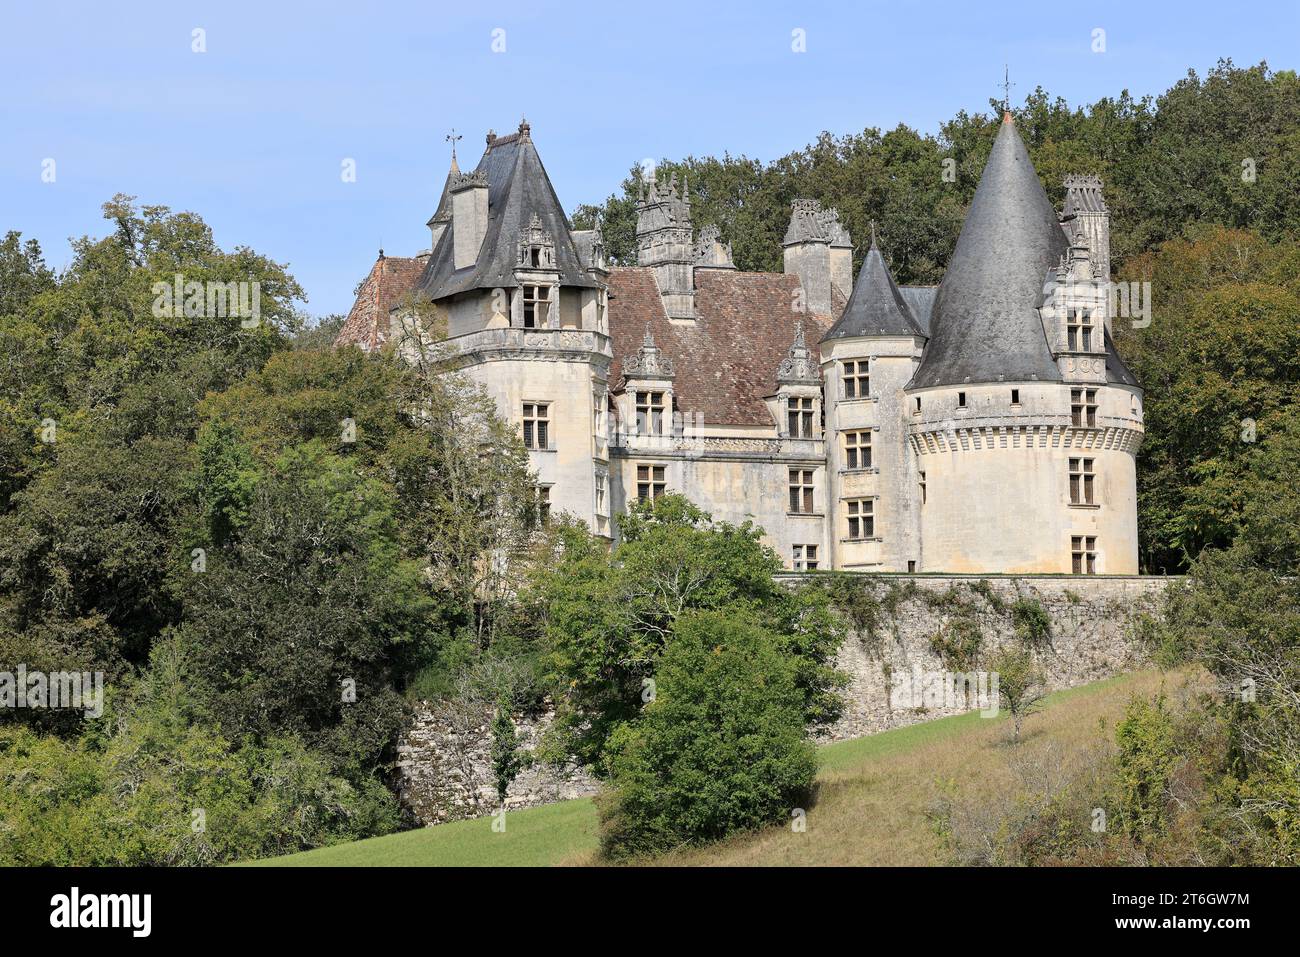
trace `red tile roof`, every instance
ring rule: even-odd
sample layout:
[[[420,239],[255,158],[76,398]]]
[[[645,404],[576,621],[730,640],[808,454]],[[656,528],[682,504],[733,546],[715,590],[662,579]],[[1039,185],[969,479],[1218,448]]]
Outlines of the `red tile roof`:
[[[426,263],[426,258],[385,257],[381,255],[358,290],[357,298],[335,341],[335,345],[355,344],[368,352],[382,348],[389,331],[389,310],[399,303],[405,295],[413,289]]]
[[[669,323],[652,270],[644,267],[615,267],[609,277],[609,320],[615,360],[611,373],[611,385],[617,387],[621,377],[621,358],[639,350],[648,323],[657,346],[674,361],[674,394],[681,412],[702,414],[705,424],[772,426],[773,420],[762,398],[777,393],[776,372],[794,340],[796,320],[803,318],[808,343],[817,343],[832,323],[832,317],[801,314],[794,309],[800,279],[795,275],[696,269],[695,323]]]

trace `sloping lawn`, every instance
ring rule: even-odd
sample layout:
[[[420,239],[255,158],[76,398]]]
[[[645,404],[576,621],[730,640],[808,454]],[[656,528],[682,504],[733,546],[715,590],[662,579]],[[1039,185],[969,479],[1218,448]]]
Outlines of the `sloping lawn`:
[[[704,865],[933,865],[947,862],[928,813],[941,788],[960,788],[969,793],[992,793],[1009,784],[1007,716],[987,720],[974,711],[822,747],[816,804],[808,810],[806,833],[779,827],[736,837],[722,844],[665,855],[650,863]],[[493,832],[491,818],[462,821],[256,862],[253,866],[537,866],[596,863],[598,820],[590,798],[508,813],[504,833]],[[1182,675],[1143,671],[1057,692],[1045,699],[1043,712],[1028,718],[1022,749],[1080,749],[1096,741],[1103,721],[1111,728],[1133,694],[1152,695],[1162,686],[1182,683]]]

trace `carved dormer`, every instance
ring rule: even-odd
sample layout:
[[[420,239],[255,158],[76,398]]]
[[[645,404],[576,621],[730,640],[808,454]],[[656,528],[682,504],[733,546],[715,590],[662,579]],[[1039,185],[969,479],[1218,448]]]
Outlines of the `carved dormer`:
[[[553,237],[545,229],[539,216],[534,213],[527,229],[523,231],[518,244],[518,253],[517,268],[523,270],[535,270],[548,271],[555,270],[555,245]]]
[[[777,370],[778,391],[772,412],[776,420],[779,437],[804,440],[821,438],[822,403],[822,381],[819,361],[806,343],[802,321],[796,321],[794,341]]]
[[[1105,383],[1106,335],[1109,285],[1106,279],[1099,275],[1086,244],[1079,243],[1068,248],[1055,268],[1049,271],[1041,313],[1046,333],[1062,376],[1067,381]]]
[[[672,360],[657,347],[648,324],[641,347],[638,352],[623,359],[623,413],[627,421],[634,423],[633,435],[641,436],[666,436],[675,433],[673,389],[674,370]]]

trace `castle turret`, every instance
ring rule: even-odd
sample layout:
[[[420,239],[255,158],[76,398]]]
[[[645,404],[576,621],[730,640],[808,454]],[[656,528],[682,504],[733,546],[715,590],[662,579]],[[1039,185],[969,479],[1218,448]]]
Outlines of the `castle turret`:
[[[1097,183],[1076,187],[1073,200],[1083,229],[1063,229],[1008,112],[993,146],[930,314],[930,341],[907,392],[910,441],[924,489],[921,508],[922,571],[1134,574],[1138,570],[1135,474],[1135,456],[1143,433],[1139,388],[1104,332],[1105,288],[1093,261],[1090,231],[1104,214]]]
[[[642,183],[637,205],[638,218],[636,232],[639,265],[653,268],[667,315],[674,320],[694,320],[694,274],[695,254],[688,188],[684,179],[682,193],[678,193],[675,172],[662,187],[651,173]]]

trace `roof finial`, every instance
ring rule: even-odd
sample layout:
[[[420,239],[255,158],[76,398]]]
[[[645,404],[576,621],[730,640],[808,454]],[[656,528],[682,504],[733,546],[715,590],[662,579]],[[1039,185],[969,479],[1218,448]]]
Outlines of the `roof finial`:
[[[650,322],[646,322],[643,340],[643,344],[642,348],[647,349],[655,349],[655,342],[651,330]]]
[[[871,245],[868,249],[877,247],[876,226],[874,218],[870,221]]]
[[[519,135],[523,138],[529,138],[531,127],[525,117],[521,116],[521,122],[518,129]]]
[[[1004,65],[1004,76],[1003,123],[1013,122],[1009,104],[1010,90],[1014,84],[1009,81],[1009,65]]]
[[[453,127],[450,132],[445,138],[446,141],[451,143],[451,170],[454,172],[459,172],[456,150],[456,143],[464,137],[457,134]]]

